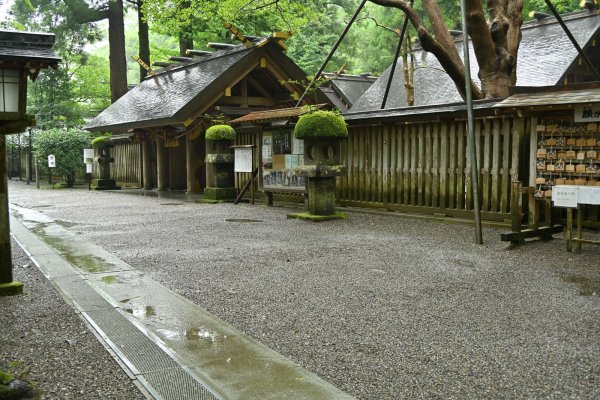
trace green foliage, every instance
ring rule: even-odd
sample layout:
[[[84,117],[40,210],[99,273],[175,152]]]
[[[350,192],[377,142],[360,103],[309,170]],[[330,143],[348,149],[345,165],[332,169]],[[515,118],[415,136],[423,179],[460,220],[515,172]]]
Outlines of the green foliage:
[[[56,37],[54,49],[62,59],[57,70],[49,69],[43,70],[36,81],[28,83],[28,112],[36,115],[37,125],[42,128],[75,127],[82,125],[85,118],[93,115],[92,110],[104,108],[109,97],[108,61],[102,59],[89,57],[86,51],[86,46],[99,40],[101,36],[98,27],[91,23],[80,23],[67,2],[60,0],[15,0],[11,13],[11,26],[18,29],[54,33]]]
[[[193,30],[194,42],[203,43],[210,41],[229,39],[230,33],[222,27],[225,22],[230,22],[245,34],[258,36],[272,33],[274,31],[290,31],[295,32],[319,15],[317,6],[322,1],[314,0],[303,1],[289,0],[258,0],[254,1],[238,0],[145,0],[143,7],[144,14],[154,30],[160,33],[171,34]]]
[[[69,188],[73,186],[75,173],[83,168],[83,149],[89,147],[90,139],[89,134],[80,130],[74,129],[63,129],[55,128],[37,132],[34,137],[33,146],[34,155],[40,168],[48,173],[50,172],[46,161],[49,155],[52,154],[56,157],[56,166],[55,170],[56,174],[63,176]]]
[[[294,132],[295,136],[299,139],[322,137],[348,137],[348,130],[345,122],[343,118],[339,113],[331,111],[315,111],[301,116],[295,126]]]
[[[208,128],[205,135],[207,140],[234,140],[236,135],[235,130],[231,126],[227,125],[215,125]]]
[[[523,2],[523,13],[522,13],[524,20],[529,20],[533,18],[528,15],[532,11],[545,12],[543,13],[551,14],[551,12],[547,6],[544,0],[529,0]],[[580,6],[579,1],[567,0],[553,0],[552,3],[560,14],[562,14],[580,10]]]

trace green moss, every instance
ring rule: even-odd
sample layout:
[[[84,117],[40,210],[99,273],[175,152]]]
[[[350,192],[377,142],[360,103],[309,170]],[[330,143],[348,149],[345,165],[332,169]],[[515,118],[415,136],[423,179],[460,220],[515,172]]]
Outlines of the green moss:
[[[7,296],[18,295],[23,293],[23,286],[22,282],[15,281],[8,283],[0,284],[0,297]]]
[[[91,142],[92,146],[95,147],[101,148],[103,147],[112,145],[112,143],[110,140],[110,136],[99,136],[101,137],[94,138]]]
[[[205,135],[207,140],[234,140],[236,135],[235,130],[231,126],[227,125],[214,125],[207,129]]]
[[[340,219],[347,219],[347,215],[344,213],[337,213],[337,212],[331,215],[318,215],[307,213],[299,213],[287,214],[287,219],[301,219],[313,222],[320,222],[329,220]]]
[[[342,138],[348,136],[348,130],[345,122],[340,114],[330,111],[315,111],[301,116],[296,125],[294,131],[295,136],[300,139],[324,137],[338,137]]]
[[[15,378],[14,376],[5,372],[1,370],[0,371],[0,384],[2,385],[6,385],[13,381]]]

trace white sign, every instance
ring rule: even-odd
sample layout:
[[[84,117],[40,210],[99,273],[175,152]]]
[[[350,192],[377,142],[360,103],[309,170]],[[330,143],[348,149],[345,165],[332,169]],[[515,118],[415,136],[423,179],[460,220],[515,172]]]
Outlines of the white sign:
[[[94,159],[94,149],[84,149],[83,151],[83,155],[84,163],[87,164],[92,164]]]
[[[584,106],[576,107],[574,111],[575,113],[574,118],[574,122],[593,122],[600,121],[600,105],[596,105],[592,106]]]
[[[576,208],[578,203],[578,198],[579,188],[574,186],[562,186],[558,185],[553,187],[552,192],[552,198],[555,207],[563,207]]]
[[[93,165],[91,164],[87,164],[86,162],[86,173],[91,174],[93,171]]]
[[[53,155],[49,155],[48,158],[48,167],[50,168],[54,168],[56,167],[56,163],[55,156]]]
[[[236,172],[252,172],[253,162],[252,164],[253,152],[253,147],[235,147],[234,170]]]

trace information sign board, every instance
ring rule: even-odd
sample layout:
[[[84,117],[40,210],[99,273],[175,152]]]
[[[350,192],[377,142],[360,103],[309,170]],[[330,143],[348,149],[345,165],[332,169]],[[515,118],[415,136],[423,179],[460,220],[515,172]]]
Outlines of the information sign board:
[[[552,192],[552,198],[555,207],[563,207],[576,208],[578,203],[578,198],[579,188],[575,186],[562,186],[558,185],[553,187]]]
[[[56,161],[55,156],[51,154],[51,155],[48,156],[48,167],[51,168],[55,168],[56,166]]]
[[[87,164],[92,164],[94,159],[94,149],[84,149],[83,152],[84,163]]]
[[[240,173],[251,173],[253,169],[252,161],[253,155],[253,147],[235,147],[234,171]]]

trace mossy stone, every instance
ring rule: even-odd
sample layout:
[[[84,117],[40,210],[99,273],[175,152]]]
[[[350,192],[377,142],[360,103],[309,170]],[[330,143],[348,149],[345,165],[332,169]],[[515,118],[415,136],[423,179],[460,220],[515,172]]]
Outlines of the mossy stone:
[[[342,219],[347,219],[347,214],[343,213],[336,212],[336,213],[329,215],[316,215],[308,213],[297,213],[287,214],[287,218],[292,219],[300,219],[309,221],[314,222],[319,222],[331,220]]]
[[[18,295],[23,293],[23,285],[22,283],[17,281],[12,281],[14,282],[0,284],[0,297],[5,296]]]
[[[206,187],[204,190],[204,200],[209,200],[210,202],[215,201],[223,202],[224,201],[233,201],[237,196],[237,191],[235,187],[229,187],[225,188],[219,187]]]
[[[298,139],[317,138],[346,138],[348,135],[348,130],[345,122],[343,118],[340,114],[330,111],[316,111],[301,116],[295,126],[294,133]]]
[[[99,136],[101,137],[94,138],[91,142],[92,146],[100,149],[108,147],[114,147],[114,145],[110,139],[110,136]]]
[[[206,140],[212,141],[221,140],[234,140],[236,136],[236,132],[231,126],[227,125],[215,125],[210,127],[206,131],[205,136]]]

